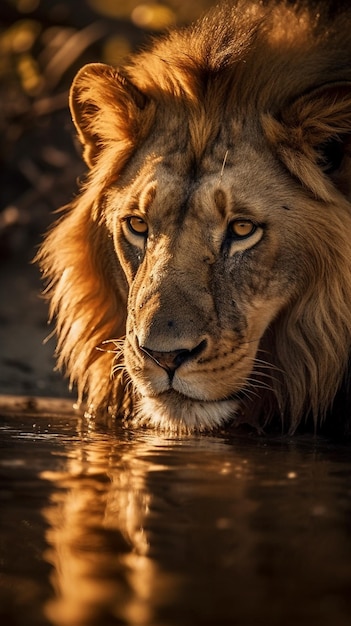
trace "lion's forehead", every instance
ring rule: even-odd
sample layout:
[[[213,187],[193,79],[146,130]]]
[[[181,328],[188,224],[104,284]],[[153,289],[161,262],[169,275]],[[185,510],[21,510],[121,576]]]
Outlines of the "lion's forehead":
[[[280,165],[270,154],[243,143],[228,149],[225,144],[221,144],[221,148],[208,154],[197,164],[193,162],[186,168],[178,166],[178,157],[175,153],[173,161],[155,154],[148,158],[135,176],[132,183],[127,189],[127,200],[124,204],[128,211],[133,210],[140,211],[147,219],[156,224],[161,220],[164,226],[168,223],[178,227],[193,220],[204,222],[210,226],[221,225],[236,217],[251,217],[262,221],[271,215],[276,218],[278,209],[288,203],[292,193],[292,181],[287,178]]]

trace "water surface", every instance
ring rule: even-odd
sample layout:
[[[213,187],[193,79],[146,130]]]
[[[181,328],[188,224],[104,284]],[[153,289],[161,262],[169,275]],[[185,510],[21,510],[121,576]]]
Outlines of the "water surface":
[[[201,626],[206,625],[261,626],[348,626],[351,621],[351,447],[309,437],[271,440],[264,437],[227,435],[180,438],[163,437],[149,431],[128,431],[117,425],[101,426],[77,418],[73,411],[42,402],[39,411],[30,406],[0,411],[0,507],[1,515],[0,554],[0,623],[9,626],[106,626],[115,625],[146,626]]]

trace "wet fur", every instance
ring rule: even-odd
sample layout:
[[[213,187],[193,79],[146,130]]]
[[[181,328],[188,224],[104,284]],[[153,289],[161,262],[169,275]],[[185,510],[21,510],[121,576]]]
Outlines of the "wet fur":
[[[120,70],[97,64],[80,70],[71,91],[71,109],[90,172],[79,194],[47,236],[38,256],[47,285],[46,294],[50,302],[51,317],[56,319],[58,365],[68,373],[72,384],[77,385],[80,400],[86,397],[92,412],[104,412],[148,423],[147,410],[160,416],[151,423],[169,430],[205,430],[219,425],[239,411],[241,418],[264,426],[278,415],[287,430],[293,431],[310,415],[316,425],[332,414],[333,401],[343,393],[343,406],[349,406],[346,388],[351,342],[351,237],[350,174],[351,98],[351,10],[333,12],[325,2],[311,12],[304,3],[290,4],[275,2],[258,3],[237,1],[232,8],[225,5],[213,11],[194,26],[169,33],[138,54]],[[249,387],[239,403],[236,399],[218,419],[187,419],[163,417],[157,396],[138,409],[141,388],[126,369],[123,339],[134,302],[132,296],[136,272],[129,274],[113,236],[110,188],[117,189],[122,206],[151,149],[184,178],[200,179],[216,150],[219,154],[218,182],[232,164],[230,146],[250,120],[245,140],[267,155],[267,183],[276,175],[282,185],[287,177],[287,189],[296,189],[299,216],[303,215],[303,227],[295,225],[300,237],[297,241],[284,232],[289,245],[303,266],[289,297],[274,313],[260,341]],[[262,268],[262,284],[269,281],[269,269]],[[297,271],[286,267],[286,276],[294,277]],[[142,200],[148,205],[153,202],[151,188],[150,197]],[[287,195],[286,202],[294,205],[294,196]],[[217,193],[217,211],[223,210]],[[185,282],[188,261],[184,257]],[[142,178],[138,198],[142,197]],[[250,179],[255,186],[254,170]],[[293,205],[285,209],[293,214]]]

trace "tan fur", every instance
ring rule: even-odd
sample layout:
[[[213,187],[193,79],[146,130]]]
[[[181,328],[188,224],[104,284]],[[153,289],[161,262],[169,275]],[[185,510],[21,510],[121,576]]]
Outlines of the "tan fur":
[[[92,413],[107,413],[176,432],[212,429],[231,419],[266,424],[277,414],[291,432],[310,414],[317,426],[330,410],[348,372],[351,343],[351,254],[350,157],[351,117],[351,10],[336,14],[323,3],[312,12],[302,2],[293,7],[282,2],[237,1],[234,6],[221,6],[191,28],[171,32],[134,57],[119,71],[99,63],[81,68],[71,89],[71,109],[90,172],[84,187],[46,238],[38,256],[46,281],[52,316],[57,319],[58,364],[68,372],[72,384],[77,384],[80,401],[86,397]],[[169,364],[176,358],[178,366],[169,377]],[[147,235],[130,229],[147,228]],[[246,236],[232,234],[242,227]]]

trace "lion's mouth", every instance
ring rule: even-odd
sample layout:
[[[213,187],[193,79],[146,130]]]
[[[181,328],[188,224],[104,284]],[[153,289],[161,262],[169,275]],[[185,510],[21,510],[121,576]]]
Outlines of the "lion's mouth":
[[[234,394],[230,398],[214,400],[201,400],[192,398],[172,389],[150,396],[140,396],[135,417],[137,425],[147,425],[161,430],[179,434],[184,433],[211,431],[220,427],[233,418],[240,409],[240,403],[238,399],[238,394]]]
[[[245,397],[245,389],[241,389],[228,395],[214,399],[210,399],[195,397],[181,392],[173,388],[169,388],[169,389],[162,392],[157,395],[158,398],[163,399],[167,402],[167,398],[171,398],[179,401],[180,402],[188,402],[204,404],[219,404],[223,402],[228,402],[233,401],[242,402]]]

